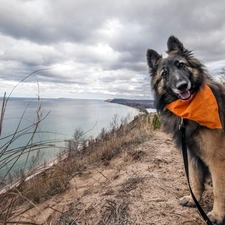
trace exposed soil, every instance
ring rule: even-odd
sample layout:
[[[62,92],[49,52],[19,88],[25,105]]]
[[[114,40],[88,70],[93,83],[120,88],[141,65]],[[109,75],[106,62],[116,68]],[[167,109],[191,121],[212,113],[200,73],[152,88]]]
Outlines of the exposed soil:
[[[26,212],[21,220],[30,219],[40,224],[100,225],[109,224],[115,225],[120,224],[151,225],[155,224],[160,225],[197,224],[201,225],[205,224],[199,215],[197,209],[184,207],[178,204],[178,199],[184,195],[189,194],[182,161],[181,153],[176,149],[170,136],[160,131],[156,131],[150,139],[142,143],[137,147],[121,154],[111,160],[109,165],[99,165],[88,167],[83,173],[76,176],[70,181],[70,187],[65,193],[58,195]],[[211,210],[212,206],[212,192],[211,188],[208,184],[201,204],[207,212]]]

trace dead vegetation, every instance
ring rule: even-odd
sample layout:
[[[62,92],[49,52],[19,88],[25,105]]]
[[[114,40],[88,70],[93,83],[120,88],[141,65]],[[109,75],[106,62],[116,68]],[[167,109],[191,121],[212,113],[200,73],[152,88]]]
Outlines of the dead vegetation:
[[[6,224],[17,221],[14,219],[23,214],[32,208],[38,208],[37,205],[45,201],[58,194],[65,192],[69,187],[70,180],[77,176],[81,176],[89,168],[95,165],[101,165],[108,166],[112,158],[113,158],[126,149],[132,146],[136,146],[148,139],[151,135],[152,129],[150,115],[146,114],[141,116],[137,116],[129,125],[125,119],[119,127],[118,126],[117,116],[114,117],[109,131],[103,130],[96,139],[90,140],[86,140],[83,138],[83,134],[81,130],[76,130],[74,134],[74,138],[68,141],[67,148],[63,154],[62,160],[52,167],[37,175],[32,177],[26,181],[27,176],[24,176],[15,187],[0,196],[1,200],[0,215],[0,223]],[[16,211],[22,206],[23,210]]]
[[[157,129],[161,126],[157,115],[147,114],[138,115],[130,124],[125,121],[119,126],[114,116],[110,131],[103,129],[96,139],[88,140],[83,139],[82,131],[76,129],[73,139],[68,141],[67,149],[60,158],[59,162],[50,168],[26,181],[24,180],[17,186],[0,196],[0,224],[31,224],[46,225],[50,224],[63,225],[144,225],[169,224],[173,225],[182,224],[189,224],[204,225],[196,210],[192,208],[185,208],[178,205],[177,199],[188,192],[181,159],[179,152],[175,149],[171,138]],[[206,210],[210,209],[211,199],[206,204],[203,200],[203,205]]]

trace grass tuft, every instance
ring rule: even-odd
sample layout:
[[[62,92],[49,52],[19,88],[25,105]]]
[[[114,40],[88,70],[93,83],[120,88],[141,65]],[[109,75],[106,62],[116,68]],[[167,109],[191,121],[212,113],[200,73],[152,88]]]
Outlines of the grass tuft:
[[[156,114],[154,114],[152,122],[153,130],[160,129],[161,125],[161,123],[158,115]]]
[[[131,221],[130,221],[128,213],[128,202],[124,201],[126,200],[120,201],[110,200],[106,200],[105,207],[104,205],[104,210],[102,214],[102,218],[98,225],[128,225],[135,224]]]

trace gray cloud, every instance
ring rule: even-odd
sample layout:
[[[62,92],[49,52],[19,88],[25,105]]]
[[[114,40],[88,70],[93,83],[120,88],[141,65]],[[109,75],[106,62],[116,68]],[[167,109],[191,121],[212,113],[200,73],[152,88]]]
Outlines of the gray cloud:
[[[207,65],[210,72],[215,75],[225,65],[225,16],[224,12],[225,2],[221,0],[216,1],[204,0],[186,0],[182,1],[178,0],[146,1],[147,0],[133,1],[118,0],[114,1],[96,0],[75,1],[71,0],[8,0],[0,7],[0,86],[2,93],[7,92],[17,83],[33,71],[45,68],[31,76],[13,93],[18,96],[36,95],[37,81],[44,97],[64,97],[105,98],[114,97],[147,98],[151,96],[149,84],[148,71],[145,56],[147,48],[152,48],[165,55],[167,38],[172,34],[176,35],[188,49],[193,49],[196,56]]]

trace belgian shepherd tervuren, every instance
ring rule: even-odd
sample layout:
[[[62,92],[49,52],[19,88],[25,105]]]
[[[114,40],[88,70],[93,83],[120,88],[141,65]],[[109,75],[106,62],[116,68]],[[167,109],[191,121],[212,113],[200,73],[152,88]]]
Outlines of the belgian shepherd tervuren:
[[[224,86],[214,81],[207,73],[204,66],[199,60],[194,57],[192,52],[185,48],[181,42],[175,36],[170,36],[167,43],[168,50],[167,51],[168,56],[164,58],[154,50],[150,49],[147,52],[147,61],[150,73],[152,90],[154,91],[155,105],[161,119],[165,131],[172,134],[178,148],[181,148],[181,136],[179,128],[180,117],[184,118],[184,123],[186,131],[186,142],[188,150],[190,177],[192,189],[195,195],[197,200],[200,200],[204,189],[204,182],[208,174],[211,174],[213,186],[214,202],[212,211],[207,214],[210,220],[217,224],[223,224],[225,220],[225,90]],[[185,196],[180,199],[180,204],[187,206],[195,206],[191,196]]]

